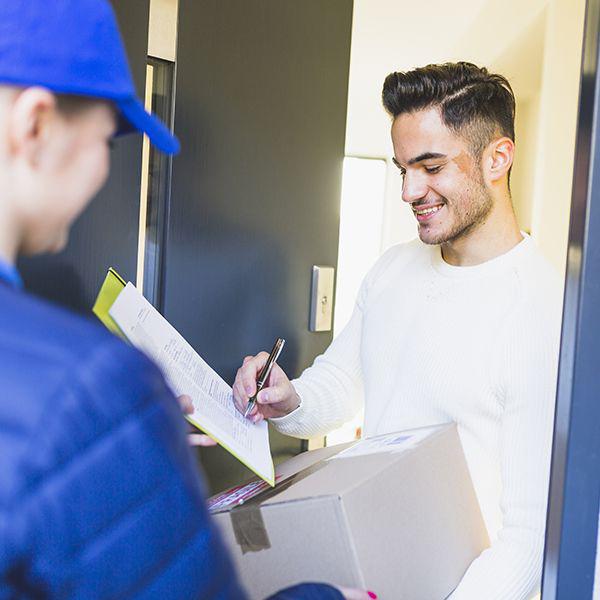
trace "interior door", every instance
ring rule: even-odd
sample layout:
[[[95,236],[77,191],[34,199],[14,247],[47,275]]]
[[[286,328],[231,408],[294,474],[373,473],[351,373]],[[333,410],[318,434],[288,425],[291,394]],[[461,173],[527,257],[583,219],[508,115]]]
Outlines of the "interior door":
[[[312,265],[336,265],[337,258],[341,178],[344,147],[352,14],[352,0],[252,0],[224,0],[214,1],[180,0],[175,111],[175,130],[182,142],[182,152],[173,162],[171,202],[165,258],[164,312],[169,320],[230,384],[243,356],[270,349],[277,336],[288,340],[280,361],[290,376],[296,376],[332,341],[331,331],[315,333],[308,330]],[[200,453],[213,490],[238,482],[251,473],[224,451],[214,449]],[[301,450],[301,442],[274,434],[271,445],[277,461]]]

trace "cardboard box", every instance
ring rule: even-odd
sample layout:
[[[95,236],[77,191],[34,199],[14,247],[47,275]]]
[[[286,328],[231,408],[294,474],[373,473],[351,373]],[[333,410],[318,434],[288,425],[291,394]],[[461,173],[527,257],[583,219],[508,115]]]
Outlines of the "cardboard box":
[[[258,480],[211,498],[211,511],[230,549],[244,585],[253,599],[261,599],[282,588],[304,581],[319,581],[374,590],[381,599],[442,600],[452,592],[473,560],[488,546],[489,542],[455,425],[451,424],[411,430],[303,453],[280,465],[276,471],[276,487],[271,489]]]

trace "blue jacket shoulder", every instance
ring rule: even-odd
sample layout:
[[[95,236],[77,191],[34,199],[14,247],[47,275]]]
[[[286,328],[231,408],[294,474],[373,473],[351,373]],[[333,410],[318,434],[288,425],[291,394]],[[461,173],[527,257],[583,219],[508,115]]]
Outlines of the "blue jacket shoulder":
[[[203,486],[186,440],[181,412],[157,368],[141,354],[91,322],[12,290],[0,288],[0,376],[5,392],[0,398],[0,594],[60,597],[202,597],[205,590],[214,590],[213,598],[243,598],[229,560],[205,508]]]

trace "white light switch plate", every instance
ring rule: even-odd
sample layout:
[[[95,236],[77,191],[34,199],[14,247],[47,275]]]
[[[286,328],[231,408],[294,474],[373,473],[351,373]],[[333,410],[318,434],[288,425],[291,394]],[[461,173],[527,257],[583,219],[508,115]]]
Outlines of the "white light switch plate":
[[[334,267],[326,266],[313,266],[312,273],[311,301],[310,310],[309,331],[330,331],[332,328],[332,321],[334,294],[334,287],[335,271]]]

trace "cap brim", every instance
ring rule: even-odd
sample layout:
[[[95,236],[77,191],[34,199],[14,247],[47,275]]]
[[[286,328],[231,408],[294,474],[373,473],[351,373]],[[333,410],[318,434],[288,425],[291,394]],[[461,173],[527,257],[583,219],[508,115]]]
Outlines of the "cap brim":
[[[136,130],[146,134],[153,145],[163,152],[170,155],[179,153],[180,148],[180,144],[178,140],[162,122],[153,115],[147,112],[142,104],[136,97],[124,99],[114,100],[123,118],[118,130],[117,135],[128,133]]]

